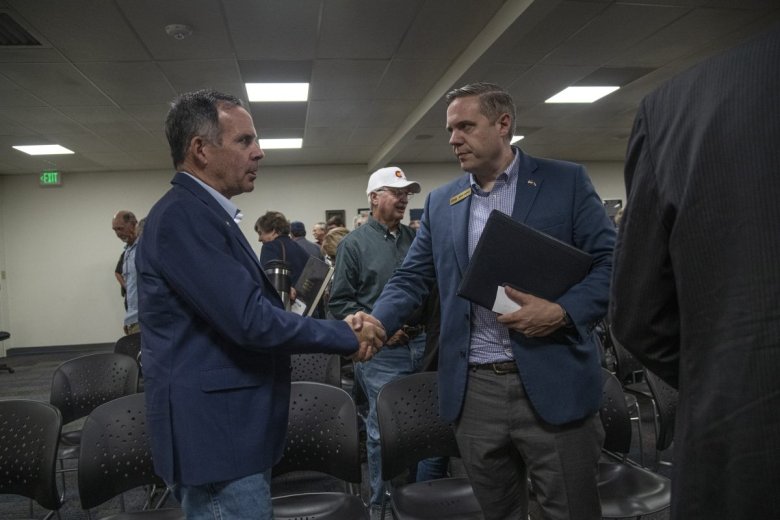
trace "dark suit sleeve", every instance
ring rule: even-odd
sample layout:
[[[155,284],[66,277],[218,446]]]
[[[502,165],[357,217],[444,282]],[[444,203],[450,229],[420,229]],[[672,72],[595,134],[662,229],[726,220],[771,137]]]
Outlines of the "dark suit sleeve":
[[[676,388],[678,384],[680,327],[675,278],[669,253],[669,235],[675,212],[662,200],[657,182],[650,130],[643,103],[635,121],[629,144],[625,172],[627,203],[618,236],[613,274],[610,314],[613,332],[617,340],[638,358],[645,366]]]

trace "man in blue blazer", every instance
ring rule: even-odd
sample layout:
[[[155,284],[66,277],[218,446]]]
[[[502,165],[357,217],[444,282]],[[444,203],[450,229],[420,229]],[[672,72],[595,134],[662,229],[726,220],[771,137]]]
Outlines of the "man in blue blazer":
[[[419,231],[405,260],[374,306],[372,315],[392,335],[438,281],[441,300],[441,328],[439,362],[440,410],[443,418],[453,422],[463,460],[486,519],[526,518],[528,505],[526,477],[529,473],[545,519],[599,519],[601,514],[595,474],[604,434],[597,413],[601,399],[600,354],[593,333],[594,324],[606,313],[615,231],[582,165],[529,157],[511,144],[516,109],[508,93],[494,84],[478,83],[454,90],[447,95],[447,127],[451,134],[450,144],[466,175],[432,192],[427,199]],[[591,272],[554,303],[507,288],[506,294],[523,308],[500,316],[455,294],[489,214],[493,208],[593,255]]]
[[[317,352],[355,354],[358,361],[370,357],[374,342],[382,344],[371,327],[354,333],[347,322],[308,319],[283,311],[282,302],[234,219],[238,212],[230,197],[253,190],[259,162],[263,157],[251,116],[235,97],[212,91],[200,91],[183,95],[174,102],[165,123],[176,173],[172,188],[155,204],[148,216],[136,259],[139,281],[139,300],[148,426],[156,472],[173,488],[189,519],[272,519],[269,485],[271,467],[279,460],[284,447],[290,389],[290,353]]]

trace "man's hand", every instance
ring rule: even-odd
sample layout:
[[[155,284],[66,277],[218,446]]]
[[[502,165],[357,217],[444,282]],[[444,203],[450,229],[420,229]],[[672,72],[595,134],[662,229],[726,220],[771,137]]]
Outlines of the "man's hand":
[[[384,343],[386,339],[386,334],[384,329],[376,319],[361,312],[356,315],[350,315],[345,318],[345,321],[350,324],[359,342],[359,349],[351,357],[353,361],[366,361],[375,355]]]
[[[497,321],[511,329],[518,331],[529,337],[545,337],[566,324],[566,312],[559,304],[525,293],[516,290],[510,287],[505,287],[506,295],[512,300],[521,305],[521,309],[510,313],[499,315]]]

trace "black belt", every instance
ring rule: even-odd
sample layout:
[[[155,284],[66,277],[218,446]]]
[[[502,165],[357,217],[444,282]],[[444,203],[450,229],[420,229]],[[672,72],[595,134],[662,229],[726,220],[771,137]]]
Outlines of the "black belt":
[[[425,332],[425,326],[421,325],[411,326],[405,325],[401,328],[407,336],[410,341],[415,338],[421,334]]]
[[[469,368],[474,371],[481,370],[490,370],[499,375],[503,375],[511,373],[518,373],[518,369],[515,361],[509,361],[505,362],[492,363],[478,364],[470,364]]]

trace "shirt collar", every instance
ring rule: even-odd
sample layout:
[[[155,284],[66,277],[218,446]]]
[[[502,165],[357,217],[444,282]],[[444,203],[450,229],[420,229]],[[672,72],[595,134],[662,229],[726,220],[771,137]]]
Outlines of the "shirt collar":
[[[185,171],[181,173],[186,174],[206,190],[220,205],[236,223],[239,223],[243,217],[243,215],[235,204],[232,203],[229,199],[207,184],[188,172]]]
[[[391,232],[387,226],[381,223],[372,216],[369,217],[367,224],[373,227],[381,233],[382,233],[385,238],[388,236],[395,237],[400,234],[400,228],[401,224],[399,222],[399,225],[395,232]]]
[[[511,146],[514,156],[513,160],[507,168],[502,173],[497,176],[496,180],[501,181],[508,185],[513,178],[518,175],[518,167],[520,154],[516,146]],[[469,172],[469,181],[473,192],[481,194],[482,190],[477,182],[475,176]]]

